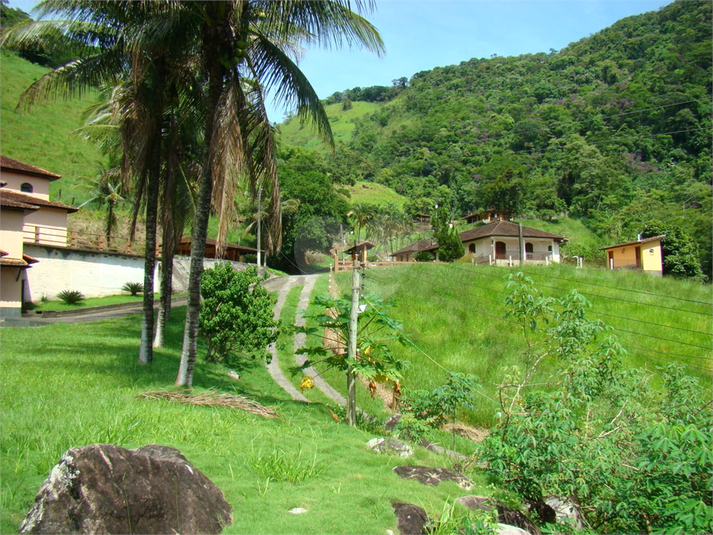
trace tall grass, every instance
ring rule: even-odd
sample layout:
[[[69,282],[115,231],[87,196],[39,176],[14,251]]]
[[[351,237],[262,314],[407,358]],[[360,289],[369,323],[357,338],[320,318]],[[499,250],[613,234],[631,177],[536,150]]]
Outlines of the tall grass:
[[[415,264],[407,267],[366,270],[366,289],[397,303],[392,315],[403,322],[405,331],[416,347],[394,348],[398,357],[411,361],[404,383],[407,388],[433,388],[444,381],[446,370],[472,373],[478,376],[482,385],[478,410],[465,416],[472,422],[486,426],[492,424],[497,411],[496,388],[509,367],[520,364],[526,348],[520,327],[515,322],[505,319],[506,276],[515,270],[465,264],[440,265],[432,264]],[[702,379],[702,384],[710,385],[712,356],[711,351],[711,287],[683,281],[651,277],[641,273],[619,272],[555,265],[547,267],[528,266],[525,270],[546,296],[559,297],[575,288],[591,301],[590,317],[601,319],[627,350],[625,366],[646,368],[656,373],[659,367],[674,361],[688,365],[690,374]],[[556,363],[544,361],[542,377],[546,377],[556,370]],[[338,275],[341,288],[348,288],[350,273]]]

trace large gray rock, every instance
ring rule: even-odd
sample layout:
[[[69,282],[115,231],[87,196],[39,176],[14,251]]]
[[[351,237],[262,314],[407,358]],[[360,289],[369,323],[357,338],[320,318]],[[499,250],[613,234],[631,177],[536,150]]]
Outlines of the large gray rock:
[[[518,527],[502,523],[498,523],[497,527],[495,528],[495,532],[499,535],[532,535],[528,532]]]
[[[399,476],[405,479],[414,479],[428,486],[436,486],[443,481],[454,481],[457,485],[466,490],[470,490],[474,485],[469,478],[455,471],[443,468],[438,468],[415,465],[411,466],[398,466],[393,469]]]
[[[522,512],[507,507],[495,499],[486,497],[469,495],[457,498],[457,501],[466,507],[472,510],[479,510],[490,511],[494,509],[497,511],[497,518],[498,522],[504,525],[514,526],[532,535],[541,535],[541,530]]]
[[[545,500],[546,505],[550,506],[555,511],[557,523],[572,527],[578,530],[582,530],[584,527],[582,514],[576,504],[562,498],[551,496]]]
[[[424,509],[416,505],[405,503],[393,503],[392,506],[397,517],[397,524],[400,535],[423,535],[425,532],[425,527],[428,522],[428,518]]]
[[[408,445],[395,439],[379,437],[369,440],[367,444],[374,452],[381,453],[387,453],[397,455],[403,458],[408,458],[413,456],[413,449]]]
[[[231,522],[231,507],[225,500],[220,490],[176,449],[157,445],[150,445],[134,450],[129,450],[110,445],[92,445],[70,449],[64,454],[40,489],[34,504],[20,527],[20,533],[63,534],[124,534],[129,533],[152,534],[182,533],[187,534],[219,534],[223,526]]]

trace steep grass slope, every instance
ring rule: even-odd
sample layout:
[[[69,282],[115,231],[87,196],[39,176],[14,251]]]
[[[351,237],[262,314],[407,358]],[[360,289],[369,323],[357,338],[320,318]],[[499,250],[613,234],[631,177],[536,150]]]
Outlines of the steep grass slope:
[[[491,425],[498,410],[496,385],[502,381],[509,367],[521,364],[526,346],[521,327],[510,319],[506,319],[507,276],[517,270],[457,263],[448,265],[424,264],[385,269],[366,269],[366,291],[397,302],[392,315],[403,322],[404,330],[416,346],[397,347],[396,352],[402,358],[411,362],[404,381],[406,388],[432,388],[445,381],[446,370],[473,373],[481,379],[482,391],[476,412],[467,416],[474,424]],[[689,373],[702,379],[710,399],[713,362],[711,343],[713,320],[710,313],[713,299],[711,286],[629,272],[612,272],[593,268],[579,269],[563,265],[527,267],[524,271],[545,295],[558,298],[576,288],[590,301],[589,317],[602,320],[627,351],[624,361],[625,366],[645,368],[656,374],[659,367],[678,361],[688,366]],[[552,359],[544,359],[538,382],[546,382],[558,367]],[[338,275],[342,290],[348,289],[351,277],[348,273]]]
[[[5,50],[0,50],[0,149],[3,155],[31,164],[61,175],[62,179],[51,183],[51,195],[54,200],[78,204],[89,197],[89,190],[77,187],[82,179],[95,176],[100,163],[105,160],[95,145],[72,133],[81,126],[82,112],[94,102],[94,93],[89,93],[79,98],[69,99],[60,98],[35,104],[30,110],[17,109],[21,94],[35,81],[49,70],[29,62]]]

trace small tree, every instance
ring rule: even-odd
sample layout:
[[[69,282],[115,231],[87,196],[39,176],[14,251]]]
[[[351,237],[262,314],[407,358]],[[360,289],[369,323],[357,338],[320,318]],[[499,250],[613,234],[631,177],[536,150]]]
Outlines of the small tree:
[[[438,259],[445,262],[451,262],[460,258],[465,254],[464,246],[456,229],[452,224],[452,216],[447,206],[442,206],[435,211],[432,217],[432,223],[434,231],[434,239],[439,243],[438,255]]]
[[[201,294],[203,298],[199,319],[200,333],[207,343],[206,359],[213,362],[218,361],[235,368],[245,367],[248,359],[263,358],[269,360],[269,354],[266,350],[268,345],[275,342],[279,334],[278,330],[279,322],[273,319],[273,296],[259,283],[265,278],[258,276],[256,267],[250,266],[244,271],[235,271],[229,263],[222,263],[204,272]]]
[[[705,278],[701,269],[698,246],[694,239],[678,226],[667,226],[660,222],[653,221],[644,225],[641,234],[642,238],[665,235],[661,240],[663,260],[663,274],[700,280]]]
[[[346,350],[349,338],[349,331],[351,300],[346,298],[337,298],[327,295],[315,297],[313,303],[320,311],[308,312],[304,315],[309,326],[300,327],[295,330],[319,338],[320,344],[298,349],[298,353],[308,355],[308,360],[296,370],[301,370],[322,362],[328,368],[336,368],[346,373],[353,372],[373,382],[393,382],[397,385],[408,363],[395,357],[391,351],[390,342],[406,343],[400,324],[388,316],[388,311],[392,304],[372,295],[366,297],[367,307],[359,314],[357,328],[357,357],[355,362],[350,362]],[[327,340],[332,347],[325,347]]]

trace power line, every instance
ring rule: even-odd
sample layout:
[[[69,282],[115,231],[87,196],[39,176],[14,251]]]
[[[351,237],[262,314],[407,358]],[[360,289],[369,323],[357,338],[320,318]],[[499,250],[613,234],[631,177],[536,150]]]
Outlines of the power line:
[[[404,338],[409,344],[443,370],[450,374],[453,373],[433,358],[422,349],[409,337],[401,330],[397,330]],[[378,308],[365,297],[364,298],[365,301],[372,306],[376,313],[388,322],[389,321],[378,309]],[[482,396],[491,401],[497,405],[500,406],[499,402],[493,399],[481,391],[476,389],[475,391]]]
[[[668,306],[629,300],[595,294],[590,294],[598,297],[602,297],[608,299],[613,299],[645,306],[649,306],[674,310],[680,312],[686,312],[704,315],[710,315],[710,311],[706,312],[701,312],[684,309],[673,308]],[[548,275],[538,274],[528,272],[526,275],[550,279],[566,281],[576,283],[588,284],[604,288],[610,288],[608,286],[596,283],[589,283],[585,281],[581,281]],[[642,294],[653,297],[665,298],[674,300],[691,301],[687,299],[651,293],[643,292],[638,290],[622,289],[617,288],[617,291],[625,291]],[[463,268],[451,264],[449,268],[464,271],[473,272],[473,268]],[[491,277],[502,278],[501,276],[487,273],[483,271],[480,274]],[[542,284],[541,286],[559,290],[565,290],[564,288],[546,285]],[[699,304],[713,306],[713,302],[709,303],[700,301],[693,301]]]
[[[662,340],[678,344],[682,344],[704,349],[711,349],[707,347],[674,340],[632,331],[611,326],[613,330],[642,337]],[[661,354],[673,357],[679,357],[704,360],[710,360],[709,358],[699,356],[658,351],[656,350],[650,350]],[[509,321],[505,318],[484,312],[476,308],[470,311],[473,312],[503,321]],[[490,298],[484,297],[486,296],[474,295],[477,297],[483,298],[487,300],[502,304]],[[416,277],[424,281],[428,279],[424,277]],[[428,280],[432,284],[433,280],[429,279]],[[438,299],[442,302],[446,302],[441,299]],[[497,292],[501,294],[505,292]],[[628,346],[633,348],[635,346]]]

